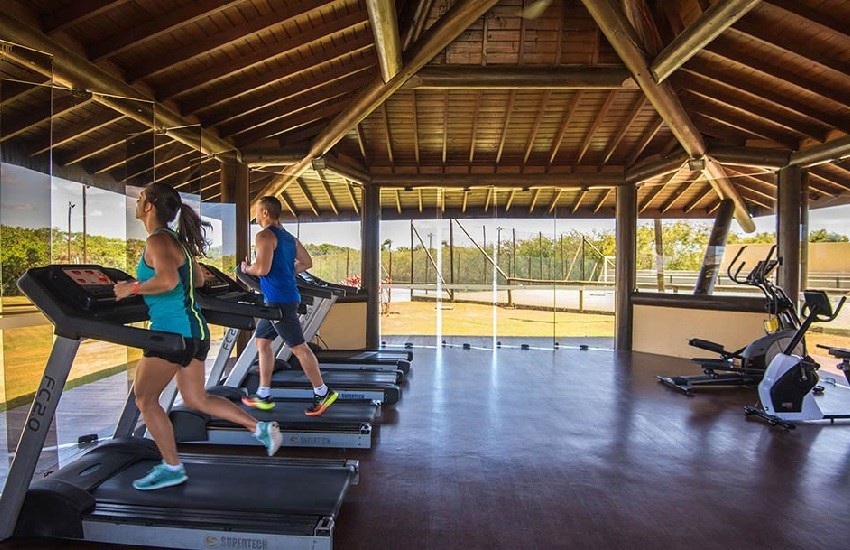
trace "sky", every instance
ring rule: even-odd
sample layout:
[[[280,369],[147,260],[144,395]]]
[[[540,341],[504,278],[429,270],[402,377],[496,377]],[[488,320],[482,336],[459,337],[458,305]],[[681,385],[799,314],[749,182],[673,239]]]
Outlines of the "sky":
[[[71,228],[74,233],[82,230],[82,185],[55,177],[51,180],[48,176],[14,165],[2,164],[0,175],[0,222],[5,225],[36,227],[52,226],[68,231],[68,203],[75,204],[71,210]],[[133,217],[136,195],[131,187],[127,196],[91,187],[87,191],[87,233],[116,238],[145,238],[144,226]],[[501,228],[502,235],[514,227],[518,238],[528,238],[542,231],[545,236],[564,234],[574,230],[585,233],[614,230],[614,220],[550,219],[461,220],[461,225],[479,243],[485,238],[491,243]],[[287,223],[283,226],[306,243],[318,244],[327,243],[355,248],[360,248],[360,222],[333,222],[329,223]],[[213,232],[208,234],[213,246],[224,246],[225,255],[235,250],[235,235],[223,235],[223,227],[233,227],[235,220],[234,206],[214,203],[203,203],[202,217],[213,224]],[[850,236],[850,205],[811,210],[810,215],[810,231],[822,229]],[[430,239],[448,241],[449,223],[444,220],[415,220],[414,246]],[[381,223],[381,241],[392,240],[394,248],[411,245],[410,221],[387,221]],[[755,218],[757,232],[771,232],[775,230],[775,217]],[[453,227],[455,244],[464,245],[469,241],[459,226]],[[184,200],[197,206],[197,197],[184,195]],[[744,235],[737,223],[733,222],[731,231]],[[639,223],[651,223],[645,219]],[[710,224],[708,220],[700,223]]]

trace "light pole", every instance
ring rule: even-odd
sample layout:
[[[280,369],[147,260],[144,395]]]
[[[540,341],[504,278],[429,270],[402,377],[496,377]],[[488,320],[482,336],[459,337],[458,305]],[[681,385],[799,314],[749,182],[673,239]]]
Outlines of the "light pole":
[[[71,240],[72,236],[71,231],[71,222],[72,210],[75,206],[75,204],[69,201],[68,204],[68,221],[67,244],[67,263],[71,264]]]

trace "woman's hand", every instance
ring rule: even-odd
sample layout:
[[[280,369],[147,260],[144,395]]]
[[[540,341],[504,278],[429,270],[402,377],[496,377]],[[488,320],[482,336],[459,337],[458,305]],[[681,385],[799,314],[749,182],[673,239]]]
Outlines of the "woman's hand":
[[[117,300],[121,300],[126,298],[134,294],[133,289],[134,282],[119,282],[114,285],[113,290]]]

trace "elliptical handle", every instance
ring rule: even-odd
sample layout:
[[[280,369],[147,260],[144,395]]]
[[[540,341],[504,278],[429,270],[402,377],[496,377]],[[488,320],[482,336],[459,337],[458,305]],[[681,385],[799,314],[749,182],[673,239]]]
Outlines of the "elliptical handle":
[[[731,280],[737,284],[743,284],[738,281],[738,276],[743,268],[746,264],[744,261],[733,274],[732,270],[735,264],[747,247],[743,245],[738,251],[729,264],[727,268],[727,274],[730,280]]]

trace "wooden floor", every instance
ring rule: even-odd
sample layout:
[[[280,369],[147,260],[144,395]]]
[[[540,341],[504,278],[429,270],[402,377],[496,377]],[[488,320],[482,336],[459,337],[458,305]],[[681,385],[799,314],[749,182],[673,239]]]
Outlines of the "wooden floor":
[[[742,407],[755,401],[755,391],[741,390],[706,396],[686,397],[656,383],[655,375],[694,372],[688,362],[649,355],[604,351],[500,349],[496,352],[455,348],[415,349],[413,368],[401,403],[386,412],[373,449],[361,451],[301,451],[299,456],[343,456],[361,460],[361,483],[350,490],[335,528],[336,549],[459,548],[640,548],[784,548],[846,549],[850,543],[850,425],[803,426],[790,433],[743,418]],[[60,548],[62,543],[16,541],[0,548]]]

